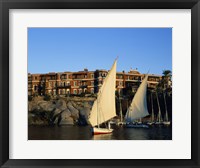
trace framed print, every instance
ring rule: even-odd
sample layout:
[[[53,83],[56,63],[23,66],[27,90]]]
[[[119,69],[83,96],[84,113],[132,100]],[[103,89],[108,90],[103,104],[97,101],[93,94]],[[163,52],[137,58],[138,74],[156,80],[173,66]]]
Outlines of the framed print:
[[[0,103],[1,133],[1,167],[8,167],[73,167],[95,167],[99,166],[110,167],[127,167],[174,166],[199,167],[199,111],[198,104],[199,94],[198,90],[199,76],[198,64],[199,44],[199,12],[200,4],[198,0],[192,1],[138,1],[132,0],[123,2],[119,1],[65,1],[44,0],[36,1],[9,0],[1,2],[1,33],[2,37],[1,44],[1,99]]]

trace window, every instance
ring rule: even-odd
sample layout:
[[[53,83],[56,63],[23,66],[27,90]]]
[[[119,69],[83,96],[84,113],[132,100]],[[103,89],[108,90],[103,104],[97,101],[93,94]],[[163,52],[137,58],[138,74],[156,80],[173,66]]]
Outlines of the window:
[[[83,93],[82,92],[82,89],[79,89],[79,94]]]
[[[93,95],[94,91],[94,88],[91,88],[91,92]]]
[[[122,79],[124,77],[122,75],[118,75],[118,79]]]
[[[91,78],[94,78],[94,74],[91,74]]]
[[[94,81],[91,81],[91,86],[94,86]]]
[[[77,94],[77,90],[75,88],[74,90],[74,94]]]
[[[75,80],[74,85],[75,86],[77,86],[77,82]]]
[[[35,92],[37,89],[37,85],[35,85],[34,88]]]

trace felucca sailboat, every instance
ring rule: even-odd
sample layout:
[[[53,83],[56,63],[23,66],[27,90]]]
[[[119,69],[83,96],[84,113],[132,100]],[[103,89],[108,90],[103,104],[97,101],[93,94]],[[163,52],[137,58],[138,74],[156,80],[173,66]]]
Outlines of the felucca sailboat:
[[[103,123],[105,123],[109,120],[116,116],[115,98],[116,80],[116,70],[117,58],[111,68],[111,69],[105,79],[98,93],[97,98],[94,102],[92,109],[90,113],[89,121],[92,126],[92,130],[93,134],[107,134],[112,132],[114,130],[110,128],[110,123],[108,127],[109,128],[102,128],[99,126]]]
[[[148,126],[143,124],[139,124],[136,122],[135,121],[149,115],[149,113],[147,107],[147,100],[146,96],[147,88],[147,83],[148,75],[146,75],[139,87],[132,101],[132,102],[127,111],[125,118],[126,123],[126,127],[148,127]]]

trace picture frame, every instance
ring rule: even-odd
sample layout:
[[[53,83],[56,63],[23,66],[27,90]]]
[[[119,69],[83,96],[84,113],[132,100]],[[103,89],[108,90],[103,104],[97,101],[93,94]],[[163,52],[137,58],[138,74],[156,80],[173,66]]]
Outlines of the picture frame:
[[[1,35],[0,46],[1,55],[0,60],[0,86],[1,90],[0,97],[0,121],[1,125],[0,130],[0,163],[1,167],[92,167],[129,167],[127,166],[136,167],[153,167],[155,166],[164,167],[168,166],[173,167],[200,167],[200,157],[199,159],[200,151],[200,124],[198,121],[200,120],[198,100],[199,100],[200,92],[198,86],[200,82],[199,69],[200,59],[198,59],[200,48],[199,31],[200,23],[199,19],[200,15],[200,4],[199,0],[124,0],[126,1],[120,0],[73,0],[75,1],[66,0],[1,0],[1,6],[0,11],[1,15],[0,24]],[[9,9],[191,9],[191,25],[192,59],[192,67],[191,71],[192,75],[191,88],[191,116],[192,114],[191,137],[191,159],[156,159],[152,160],[148,159],[138,159],[130,160],[124,159],[120,160],[108,159],[65,159],[67,160],[59,159],[9,159],[9,92],[9,52]]]

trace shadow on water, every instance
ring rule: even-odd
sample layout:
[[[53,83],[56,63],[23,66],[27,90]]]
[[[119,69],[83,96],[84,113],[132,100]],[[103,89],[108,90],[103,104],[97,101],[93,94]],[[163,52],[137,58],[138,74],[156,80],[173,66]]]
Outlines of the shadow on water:
[[[63,126],[59,127],[55,126],[56,127],[42,126],[29,126],[28,131],[28,139],[31,140],[171,140],[172,138],[172,127],[158,126],[153,126],[149,128],[131,128],[115,127],[113,133],[109,134],[96,135],[92,135],[90,126],[81,126],[83,127],[75,126]]]

